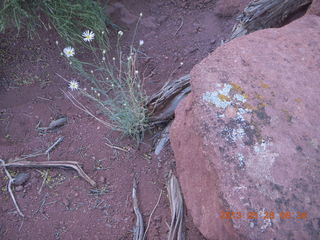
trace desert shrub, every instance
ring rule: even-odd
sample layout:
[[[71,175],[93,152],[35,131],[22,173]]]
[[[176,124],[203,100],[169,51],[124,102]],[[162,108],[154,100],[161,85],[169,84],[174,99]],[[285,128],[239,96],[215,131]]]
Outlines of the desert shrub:
[[[142,140],[143,134],[148,127],[148,112],[146,106],[146,102],[147,98],[143,88],[143,82],[140,74],[137,68],[137,61],[140,48],[143,44],[142,40],[135,44],[133,39],[133,42],[127,55],[121,49],[120,42],[123,32],[119,31],[116,47],[117,57],[110,57],[105,49],[98,48],[92,46],[95,36],[101,33],[94,34],[90,31],[83,32],[83,39],[91,50],[95,59],[92,61],[83,61],[76,57],[75,50],[71,47],[64,48],[63,52],[70,65],[86,79],[89,83],[89,89],[84,88],[79,86],[79,83],[75,80],[69,81],[69,89],[78,91],[83,95],[95,102],[105,116],[105,120],[98,117],[79,101],[72,91],[66,92],[66,96],[70,99],[75,106],[86,112],[108,127],[121,132],[125,135],[133,137],[138,141]],[[136,44],[138,48],[133,48]]]

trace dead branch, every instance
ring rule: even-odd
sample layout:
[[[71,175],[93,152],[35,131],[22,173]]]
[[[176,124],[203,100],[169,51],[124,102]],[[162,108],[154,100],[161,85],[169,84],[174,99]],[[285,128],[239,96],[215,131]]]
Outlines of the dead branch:
[[[152,217],[152,216],[156,209],[160,201],[162,195],[162,191],[161,189],[160,194],[158,198],[158,200],[156,204],[151,212],[151,214],[150,214],[146,230],[145,231],[143,236],[143,240],[145,239],[147,231],[148,231]]]
[[[180,101],[191,91],[190,80],[190,75],[186,75],[178,79],[167,83],[166,83],[159,92],[151,96],[146,106],[151,114],[150,123],[151,125],[155,125],[165,123],[169,121],[173,118],[175,109]]]
[[[46,161],[40,162],[38,161],[36,162],[24,160],[25,161],[21,161],[5,163],[1,166],[8,167],[18,167],[37,168],[49,168],[53,167],[64,168],[71,168],[77,171],[78,174],[91,185],[94,186],[96,185],[95,181],[90,178],[81,168],[79,163],[75,161]]]
[[[64,137],[60,137],[44,152],[44,154],[48,154],[59,144],[63,141]]]
[[[242,36],[260,29],[264,29],[274,27],[278,27],[282,26],[285,20],[291,15],[295,13],[310,4],[313,0],[285,0],[287,1],[279,0],[252,0],[247,6],[244,10],[242,14],[237,18],[238,22],[233,28],[230,40]]]
[[[0,158],[1,166],[3,167],[6,174],[9,179],[7,187],[9,193],[11,197],[16,209],[20,216],[24,217],[24,215],[21,211],[15,198],[14,194],[13,194],[11,186],[14,180],[11,175],[7,169],[5,165],[5,161],[1,159]]]
[[[133,207],[136,217],[136,222],[133,231],[134,233],[133,240],[143,240],[144,230],[143,221],[141,213],[138,206],[137,191],[137,184],[135,178],[133,184],[132,197],[133,203]]]
[[[171,125],[172,122],[169,122],[167,126],[163,129],[159,138],[155,146],[155,152],[154,150],[155,155],[159,155],[160,153],[168,142],[169,142],[169,133]]]
[[[184,220],[183,218],[184,214],[183,201],[178,181],[175,176],[171,173],[170,178],[167,184],[168,197],[170,202],[171,216],[171,223],[169,232],[168,236],[168,240],[184,240],[185,238],[184,231]]]

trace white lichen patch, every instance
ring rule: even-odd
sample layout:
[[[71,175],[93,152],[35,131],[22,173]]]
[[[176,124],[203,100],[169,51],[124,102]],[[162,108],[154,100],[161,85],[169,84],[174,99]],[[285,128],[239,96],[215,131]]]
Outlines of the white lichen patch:
[[[258,181],[262,181],[266,180],[273,181],[272,172],[272,167],[276,159],[279,155],[278,153],[274,152],[271,150],[272,142],[264,141],[260,143],[256,143],[251,154],[248,157],[246,163],[246,168],[248,173],[252,178],[257,180]]]
[[[272,222],[270,218],[266,218],[268,217],[265,211],[265,209],[262,209],[264,210],[258,212],[258,214],[260,218],[264,218],[262,226],[261,225],[260,229],[263,233],[267,228],[272,226]]]
[[[233,129],[232,134],[232,140],[234,141],[242,139],[245,135],[245,132],[243,128],[240,127],[236,129]]]
[[[230,91],[232,88],[232,86],[228,84],[224,84],[223,88],[219,90],[212,92],[208,92],[204,93],[203,98],[204,101],[214,104],[216,107],[225,109],[228,106],[233,102],[227,99],[231,99],[229,96]],[[221,84],[217,84],[217,87],[221,86]],[[222,96],[224,97],[221,97]]]
[[[239,102],[245,103],[246,102],[246,98],[242,95],[238,94],[235,94],[233,97],[233,99]]]
[[[239,153],[238,152],[237,156],[239,167],[242,168],[245,166],[245,158],[243,154]]]
[[[271,145],[271,143],[267,143],[269,142],[263,140],[260,144],[255,144],[254,149],[255,153],[263,153],[267,151],[268,144],[269,145]]]

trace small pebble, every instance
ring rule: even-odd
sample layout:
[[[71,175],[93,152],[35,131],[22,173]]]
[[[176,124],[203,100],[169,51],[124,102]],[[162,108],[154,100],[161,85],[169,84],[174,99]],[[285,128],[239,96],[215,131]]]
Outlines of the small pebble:
[[[30,177],[30,173],[21,173],[17,174],[13,180],[13,185],[16,185],[17,186],[25,184],[29,179]]]
[[[105,183],[106,179],[104,178],[106,177],[100,176],[98,180],[100,183]]]
[[[15,187],[15,191],[18,192],[22,191],[23,190],[23,186],[19,185],[20,186]]]
[[[69,208],[70,204],[70,203],[69,199],[65,198],[62,200],[62,201],[65,206],[65,207]]]

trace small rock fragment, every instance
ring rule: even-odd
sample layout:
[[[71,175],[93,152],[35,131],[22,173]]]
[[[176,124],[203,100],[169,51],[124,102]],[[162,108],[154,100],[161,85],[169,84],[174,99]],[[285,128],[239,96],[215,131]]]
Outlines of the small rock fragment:
[[[26,173],[22,172],[22,173],[17,174],[15,178],[13,180],[13,185],[17,186],[25,184],[29,179],[30,177],[30,173]]]
[[[15,188],[16,193],[17,192],[21,192],[23,190],[23,186],[21,185],[16,187]]]

